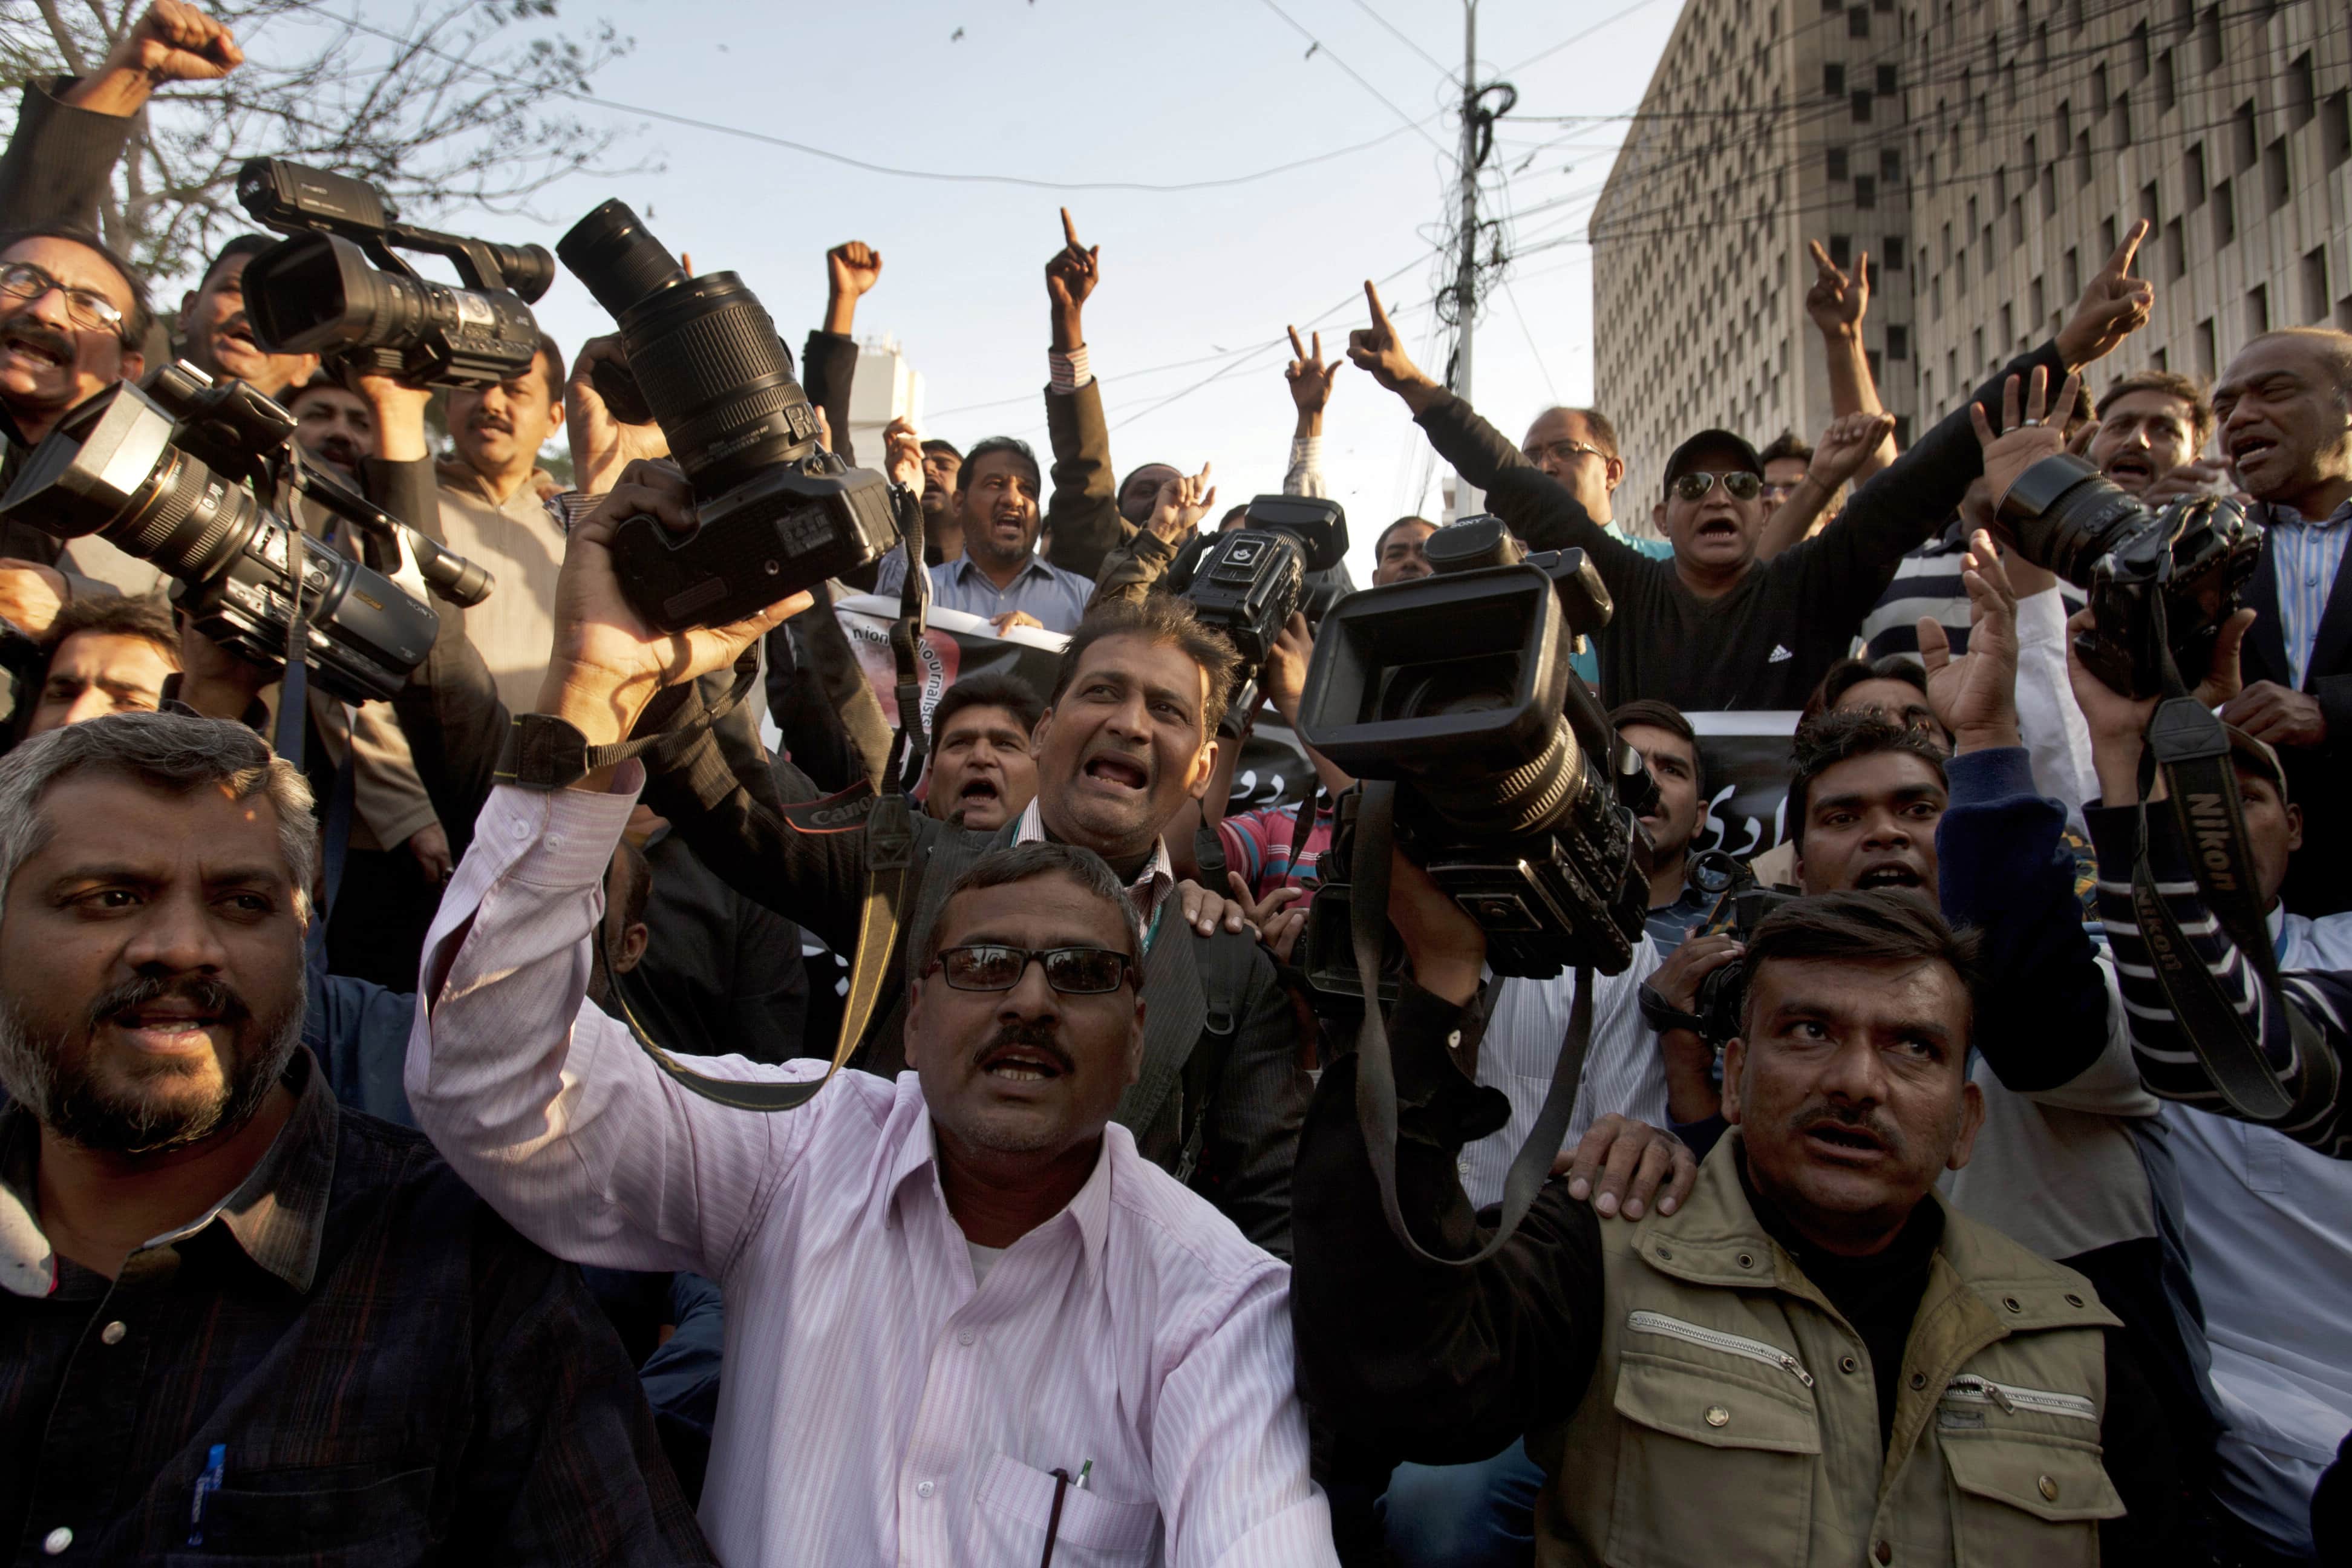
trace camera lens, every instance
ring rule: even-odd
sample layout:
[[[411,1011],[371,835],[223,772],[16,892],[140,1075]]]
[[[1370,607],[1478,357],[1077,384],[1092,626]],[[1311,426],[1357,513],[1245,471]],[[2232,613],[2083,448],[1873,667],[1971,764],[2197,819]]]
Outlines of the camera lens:
[[[616,319],[637,386],[698,494],[714,496],[773,466],[806,456],[814,444],[815,422],[767,310],[731,271],[688,279],[662,244],[647,234],[626,205],[614,200],[595,209],[560,241],[557,253]]]

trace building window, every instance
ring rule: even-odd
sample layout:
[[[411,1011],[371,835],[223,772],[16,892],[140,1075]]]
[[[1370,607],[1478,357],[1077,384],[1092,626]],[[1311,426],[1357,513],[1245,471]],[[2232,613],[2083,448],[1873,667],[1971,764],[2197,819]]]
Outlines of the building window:
[[[2054,164],[2046,164],[2042,166],[2040,181],[2042,196],[2042,216],[2045,218],[2055,216],[2057,209],[2057,194],[2054,169]]]
[[[1876,182],[1874,176],[1864,174],[1855,176],[1853,182],[1853,205],[1857,209],[1870,209],[1875,207]]]
[[[1881,148],[1879,161],[1879,178],[1882,184],[1893,185],[1900,183],[1902,176],[1902,155],[1898,148]]]
[[[2182,219],[2175,217],[2165,227],[2165,244],[2167,262],[2167,281],[2177,282],[2185,276],[2188,267],[2184,224]]]
[[[2151,52],[2150,31],[2147,21],[2143,19],[2135,26],[2130,37],[2130,54],[2135,81],[2145,79],[2151,72]]]
[[[2291,64],[2287,71],[2289,130],[2299,130],[2313,119],[2316,111],[2316,98],[2314,65],[2311,52],[2307,49]]]
[[[2209,317],[2197,324],[2194,335],[2194,345],[2196,357],[2196,375],[2210,384],[2215,376],[2217,353],[2213,319]]]
[[[1905,267],[1905,242],[1901,236],[1884,236],[1879,254],[1883,258],[1884,264],[1888,270],[1903,270]]]
[[[1849,150],[1842,146],[1831,146],[1825,150],[1825,177],[1832,181],[1843,181],[1849,177]]]
[[[2245,310],[2246,334],[2250,338],[2270,331],[2270,313],[2266,285],[2257,285],[2245,297]]]
[[[1874,384],[1880,381],[1883,374],[1880,350],[1865,350],[1866,365]]]
[[[1838,62],[1825,62],[1822,68],[1824,95],[1832,98],[1843,96],[1845,89],[1844,66]]]
[[[1984,332],[1980,327],[1971,331],[1972,374],[1980,372],[1988,366],[1984,346]]]
[[[2220,69],[2223,61],[2221,19],[2221,7],[2217,5],[2207,8],[2199,21],[2203,68],[2209,74]]]
[[[2311,324],[2324,324],[2328,319],[2330,304],[2326,251],[2324,246],[2309,252],[2304,257],[2301,268],[2305,300],[2305,320]]]
[[[2090,112],[2094,119],[2105,112],[2108,105],[2108,84],[2106,66],[2102,62],[2095,65],[2090,79],[2091,91]]]
[[[2177,90],[2172,51],[2167,50],[2158,57],[2157,67],[2157,98],[2159,115],[2170,112],[2177,104]]]
[[[1869,123],[1872,118],[1872,109],[1873,94],[1865,90],[1858,90],[1852,93],[1850,100],[1851,120],[1857,123]]]
[[[2209,193],[2205,155],[2201,143],[2190,147],[2184,156],[2184,181],[2185,208],[2194,210],[2204,203]]]
[[[2132,144],[2133,133],[2128,93],[2119,93],[2115,100],[2114,107],[2116,121],[2116,146],[2119,149],[2128,148]]]
[[[1875,90],[1884,95],[1895,95],[1899,89],[1898,69],[1894,64],[1880,64],[1874,68]]]
[[[2004,353],[2008,344],[2016,341],[2016,334],[2014,327],[2014,312],[2012,304],[2005,302],[2001,305],[2000,312],[2000,338]]]
[[[2139,216],[2148,222],[2152,233],[2160,226],[2159,197],[2158,184],[2153,180],[2142,187]]]
[[[2242,104],[2232,117],[2234,161],[2232,173],[2243,173],[2253,166],[2258,157],[2258,133],[2255,103],[2250,99]]]
[[[2012,199],[2010,205],[2011,243],[2012,249],[2023,247],[2026,236],[2025,216],[2021,197]]]
[[[2323,137],[2327,165],[2332,169],[2352,157],[2352,89],[2339,89],[2326,100]]]
[[[2044,312],[2044,282],[2041,276],[2037,275],[2031,279],[2029,296],[2031,308],[2030,314],[2033,320],[2039,321]]]
[[[1885,354],[1888,361],[1899,363],[1908,360],[1908,331],[1906,326],[1900,324],[1890,324],[1885,329]]]
[[[1866,38],[1870,36],[1870,13],[1866,7],[1860,5],[1849,7],[1846,13],[1847,28],[1849,37]]]
[[[1851,238],[1847,235],[1832,233],[1829,237],[1828,250],[1832,265],[1842,269],[1849,268],[1851,264]]]
[[[2063,255],[2062,274],[2063,300],[2071,300],[2079,299],[2082,289],[2078,250],[2070,247]]]
[[[2231,183],[2225,180],[2216,184],[2211,191],[2213,243],[2216,249],[2225,247],[2235,240],[2236,229]]]
[[[2291,192],[2291,174],[2287,144],[2284,136],[2273,141],[2265,150],[2264,156],[2265,184],[2269,210],[2274,213],[2287,204]]]

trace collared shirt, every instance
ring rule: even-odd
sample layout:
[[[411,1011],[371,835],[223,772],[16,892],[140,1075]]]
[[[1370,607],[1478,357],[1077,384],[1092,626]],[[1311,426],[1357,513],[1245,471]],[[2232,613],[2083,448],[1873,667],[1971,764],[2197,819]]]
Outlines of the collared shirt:
[[[1010,584],[1001,589],[980,570],[968,553],[929,567],[934,605],[989,618],[1012,611],[1024,612],[1038,620],[1045,630],[1064,634],[1075,631],[1095,590],[1093,581],[1055,566],[1033,552]],[[878,571],[875,593],[896,597],[904,579],[904,553],[896,552],[886,558]]]
[[[2343,1303],[2352,1300],[2352,1163],[2300,1145],[2276,1131],[2175,1104],[2163,1108],[2184,1199],[2183,1227],[2211,1352],[2211,1384],[2229,1421],[2218,1446],[2222,1499],[2232,1510],[2284,1543],[2311,1550],[2309,1499],[2352,1423],[2352,1364],[2343,1352]],[[2273,910],[2269,917],[2282,969],[2352,971],[2352,914],[2311,920]]]
[[[437,1145],[520,1227],[568,1257],[614,1267],[692,1269],[718,1279],[726,1295],[726,1367],[702,1513],[717,1551],[729,1564],[1031,1564],[1043,1553],[1059,1468],[1089,1479],[1063,1497],[1055,1562],[1334,1564],[1327,1503],[1308,1478],[1306,1426],[1293,1386],[1286,1269],[1170,1176],[1140,1159],[1123,1127],[1108,1126],[1094,1170],[1068,1208],[1009,1247],[981,1282],[943,1193],[919,1078],[845,1074],[788,1114],[751,1115],[685,1093],[582,994],[604,865],[626,819],[643,770],[627,763],[613,793],[494,791],[426,944],[428,971],[447,976],[410,1042],[409,1096]],[[824,1063],[760,1067],[735,1057],[696,1060],[696,1070],[742,1081],[809,1079]]]
[[[1476,1206],[1498,1203],[1510,1163],[1536,1122],[1568,1029],[1577,990],[1573,969],[1548,980],[1509,977],[1498,983],[1477,1058],[1477,1082],[1501,1090],[1510,1101],[1511,1116],[1501,1129],[1465,1147],[1458,1160],[1465,1188]],[[1600,1116],[1617,1112],[1661,1128],[1666,1125],[1667,1089],[1657,1038],[1639,1011],[1638,987],[1662,963],[1655,945],[1644,937],[1624,973],[1597,976],[1590,1040],[1576,1103],[1561,1147],[1573,1148]]]
[[[0,1531],[24,1552],[69,1563],[155,1563],[197,1548],[246,1561],[582,1563],[709,1563],[628,1366],[575,1274],[508,1230],[414,1132],[339,1110],[314,1060],[299,1051],[285,1080],[297,1097],[289,1121],[243,1182],[210,1212],[133,1251],[114,1280],[55,1254],[37,1221],[38,1126],[22,1107],[0,1110]]]
[[[2305,682],[2312,650],[2352,533],[2352,500],[2347,500],[2323,520],[2306,521],[2293,507],[2273,504],[2263,507],[2266,548],[2270,549],[2275,579],[2280,624],[2294,686],[2299,690]]]
[[[561,510],[541,499],[534,483],[528,480],[502,501],[494,500],[483,478],[462,462],[444,462],[436,468],[440,489],[439,542],[493,574],[497,587],[483,603],[463,611],[467,636],[482,655],[496,681],[501,701],[514,713],[534,708],[552,648],[554,589],[565,553],[567,538]]]
[[[1174,883],[1172,864],[1163,838],[1155,839],[1152,855],[1126,891],[1137,919],[1149,940]],[[1034,797],[1021,816],[1015,831],[1015,845],[1044,841],[1046,837],[1038,801]]]
[[[1718,900],[1685,884],[1674,903],[1651,909],[1646,917],[1647,932],[1662,961],[1671,956],[1688,937],[1691,928],[1708,919]]]

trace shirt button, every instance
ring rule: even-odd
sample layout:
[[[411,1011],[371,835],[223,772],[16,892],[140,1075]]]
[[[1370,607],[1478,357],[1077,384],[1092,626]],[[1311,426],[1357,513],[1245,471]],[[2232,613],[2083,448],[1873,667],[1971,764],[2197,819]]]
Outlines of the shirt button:
[[[517,822],[512,825],[511,833],[512,837],[519,841],[528,838],[530,831],[529,825],[523,822]]]
[[[1893,1549],[1890,1542],[1882,1539],[1875,1545],[1873,1555],[1877,1563],[1883,1566],[1890,1563],[1893,1555]]]
[[[127,1334],[127,1327],[121,1320],[108,1322],[102,1329],[100,1336],[104,1345],[112,1346],[121,1343]]]
[[[2037,1489],[2045,1500],[2054,1502],[2059,1499],[2060,1488],[2055,1479],[2047,1474],[2039,1476]]]
[[[548,847],[551,848],[561,848],[565,841],[561,834],[550,834],[545,840]]]
[[[1704,1414],[1705,1422],[1712,1427],[1720,1428],[1727,1425],[1731,1419],[1729,1411],[1724,1406],[1718,1405],[1707,1407]]]
[[[1449,1047],[1457,1048],[1461,1046],[1463,1038],[1463,1031],[1456,1029],[1449,1032],[1445,1042]]]
[[[967,1329],[959,1332],[958,1339],[960,1345],[970,1346],[975,1342],[976,1336],[973,1331]]]
[[[918,1484],[916,1490],[918,1497],[927,1500],[932,1496],[935,1490],[935,1484],[928,1479]]]
[[[42,1543],[44,1553],[53,1556],[62,1554],[71,1546],[74,1538],[72,1531],[66,1527],[58,1527],[47,1533]]]

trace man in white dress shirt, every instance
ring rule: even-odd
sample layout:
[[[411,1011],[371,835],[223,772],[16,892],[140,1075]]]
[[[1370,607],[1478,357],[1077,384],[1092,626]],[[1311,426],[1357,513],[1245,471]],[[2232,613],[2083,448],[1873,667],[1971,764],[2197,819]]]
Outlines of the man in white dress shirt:
[[[726,1363],[700,1521],[730,1564],[1034,1563],[1053,1535],[1055,1563],[1336,1564],[1327,1502],[1308,1476],[1307,1426],[1294,1390],[1287,1269],[1173,1178],[1144,1161],[1112,1114],[1141,1060],[1140,930],[1115,875],[1093,852],[1042,842],[991,852],[958,883],[910,969],[906,1071],[895,1080],[845,1072],[798,1110],[767,1115],[717,1105],[667,1079],[623,1026],[583,1001],[603,896],[601,875],[644,775],[634,760],[559,788],[503,785],[493,793],[425,947],[425,995],[406,1068],[411,1106],[446,1159],[519,1229],[564,1258],[608,1267],[700,1271],[726,1290]],[[576,531],[558,595],[558,649],[541,706],[602,741],[622,732],[659,679],[721,666],[806,597],[731,627],[660,637],[626,611],[593,518]],[[813,1078],[824,1063],[765,1067],[732,1056],[693,1063],[705,1075],[752,1081]]]

